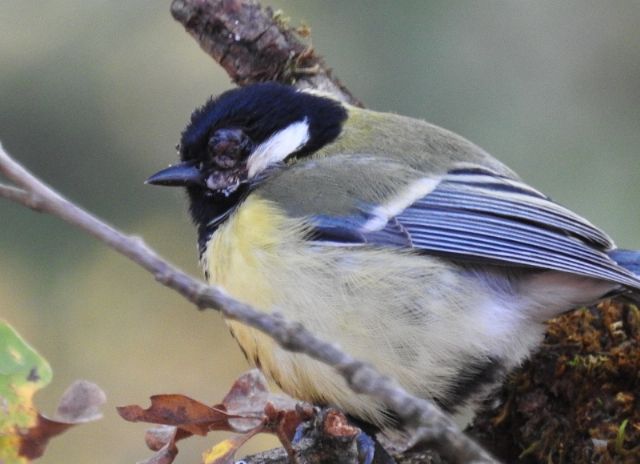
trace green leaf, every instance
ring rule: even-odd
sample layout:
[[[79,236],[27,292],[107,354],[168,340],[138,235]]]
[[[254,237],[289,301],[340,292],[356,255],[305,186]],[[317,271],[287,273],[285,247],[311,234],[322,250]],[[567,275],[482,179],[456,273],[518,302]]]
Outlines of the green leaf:
[[[24,458],[18,457],[20,442],[19,432],[36,424],[38,420],[38,412],[33,404],[33,397],[37,391],[50,383],[52,376],[52,371],[47,361],[43,358],[5,321],[0,320],[0,461],[6,464],[27,462]]]

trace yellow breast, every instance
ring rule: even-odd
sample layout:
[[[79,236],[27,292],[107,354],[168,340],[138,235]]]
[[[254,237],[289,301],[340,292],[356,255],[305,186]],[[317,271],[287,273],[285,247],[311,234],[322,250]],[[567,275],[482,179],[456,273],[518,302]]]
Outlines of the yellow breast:
[[[223,287],[230,295],[260,310],[271,312],[277,303],[277,292],[273,278],[269,271],[274,266],[282,249],[291,246],[292,241],[300,241],[295,235],[300,235],[304,228],[301,223],[297,223],[287,218],[274,205],[254,194],[249,197],[223,225],[212,235],[202,259],[202,266],[208,271],[210,283]],[[287,379],[280,363],[275,359],[275,352],[278,348],[271,338],[256,330],[234,321],[226,321],[232,332],[250,362],[256,365],[281,386],[287,384]],[[295,394],[285,387],[289,393]]]
[[[308,229],[302,220],[289,218],[275,205],[254,192],[212,236],[203,257],[203,266],[208,270],[210,282],[221,286],[234,297],[262,311],[278,311],[288,319],[298,321],[321,339],[335,343],[356,358],[370,362],[413,393],[426,396],[446,389],[446,382],[454,373],[445,361],[460,344],[454,335],[466,324],[477,325],[475,319],[462,309],[466,301],[481,293],[450,267],[434,258],[391,249],[363,247],[333,247],[306,241]],[[288,352],[280,348],[268,336],[234,321],[227,321],[230,328],[250,361],[257,365],[287,393],[302,400],[334,405],[352,414],[382,426],[386,421],[383,405],[365,396],[354,394],[334,369],[302,354]],[[427,291],[428,286],[452,289],[445,295]]]

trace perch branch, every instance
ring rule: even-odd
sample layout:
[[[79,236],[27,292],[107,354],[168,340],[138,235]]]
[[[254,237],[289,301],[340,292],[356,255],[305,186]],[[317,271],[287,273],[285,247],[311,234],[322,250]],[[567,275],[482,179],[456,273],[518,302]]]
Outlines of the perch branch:
[[[309,31],[303,28],[296,30],[287,26],[287,20],[267,7],[263,9],[257,2],[242,0],[173,0],[171,7],[171,13],[199,43],[202,49],[224,68],[235,83],[240,86],[263,81],[277,81],[301,88],[315,89],[332,94],[341,100],[358,106],[362,105],[339,81],[312,47],[303,41],[303,36]]]
[[[88,233],[135,262],[154,275],[157,281],[179,293],[200,308],[211,308],[222,312],[226,318],[237,320],[269,335],[287,350],[304,353],[335,368],[355,392],[369,395],[383,402],[399,416],[405,423],[416,427],[427,442],[445,457],[454,462],[492,462],[492,458],[478,445],[459,431],[452,421],[428,401],[412,396],[388,378],[381,375],[371,366],[353,358],[329,343],[320,340],[298,323],[289,321],[278,315],[262,313],[230,297],[219,288],[203,284],[161,258],[139,238],[125,235],[63,197],[34,176],[9,156],[0,145],[0,172],[18,188],[3,185],[0,189],[0,196],[40,212],[51,214]]]

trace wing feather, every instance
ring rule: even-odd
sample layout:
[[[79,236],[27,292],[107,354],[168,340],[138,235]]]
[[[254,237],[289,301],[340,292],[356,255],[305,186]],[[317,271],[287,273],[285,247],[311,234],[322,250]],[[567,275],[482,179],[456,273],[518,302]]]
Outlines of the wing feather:
[[[372,208],[360,207],[360,215],[347,217],[313,217],[319,236],[331,243],[402,247],[429,253],[442,254],[464,260],[482,261],[560,271],[613,281],[640,289],[640,282],[633,274],[616,264],[606,253],[616,246],[606,234],[578,215],[555,203],[538,191],[517,180],[505,178],[484,169],[462,169],[448,173],[436,187],[423,197],[407,205],[393,217],[380,217],[381,207]],[[371,224],[381,224],[372,231]]]

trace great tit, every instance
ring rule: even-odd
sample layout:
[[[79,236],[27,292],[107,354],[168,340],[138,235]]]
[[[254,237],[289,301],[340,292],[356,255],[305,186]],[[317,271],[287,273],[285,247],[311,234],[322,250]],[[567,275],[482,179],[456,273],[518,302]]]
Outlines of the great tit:
[[[208,282],[222,286],[230,295],[265,312],[277,311],[290,319],[298,321],[324,340],[335,342],[352,356],[369,362],[415,395],[431,399],[450,413],[479,404],[510,370],[519,365],[542,340],[545,320],[577,307],[618,293],[638,294],[640,286],[637,252],[616,249],[612,240],[594,225],[523,182],[512,170],[461,136],[420,120],[353,107],[324,95],[273,83],[263,83],[227,91],[194,112],[180,139],[180,162],[149,177],[150,184],[186,187],[192,218],[197,227],[200,258]],[[313,403],[337,406],[355,417],[385,429],[392,420],[382,404],[352,392],[333,369],[308,357],[281,349],[268,336],[234,321],[226,322],[249,361],[260,368],[290,395]]]

